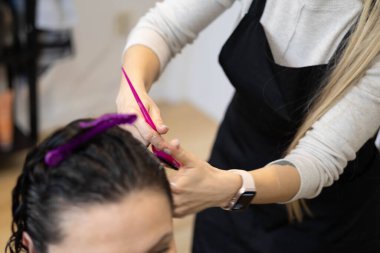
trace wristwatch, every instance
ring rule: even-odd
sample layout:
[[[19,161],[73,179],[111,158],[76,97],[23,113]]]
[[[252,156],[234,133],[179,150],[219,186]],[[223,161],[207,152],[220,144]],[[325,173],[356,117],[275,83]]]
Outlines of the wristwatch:
[[[235,170],[228,170],[232,172],[240,175],[242,179],[242,185],[241,187],[236,194],[231,200],[229,204],[225,207],[223,209],[232,211],[235,210],[241,210],[249,206],[250,205],[252,200],[256,194],[256,190],[254,180],[252,176],[249,172],[242,170],[237,170],[233,169]]]

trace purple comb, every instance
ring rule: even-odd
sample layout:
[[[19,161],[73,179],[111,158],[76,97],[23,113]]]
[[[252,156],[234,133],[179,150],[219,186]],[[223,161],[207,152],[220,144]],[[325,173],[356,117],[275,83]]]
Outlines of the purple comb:
[[[105,114],[99,118],[89,122],[80,122],[79,127],[83,129],[89,129],[83,133],[81,133],[74,137],[66,143],[55,148],[47,152],[44,159],[46,165],[54,167],[56,166],[68,156],[77,148],[84,143],[101,133],[114,126],[124,124],[132,124],[137,118],[137,116],[133,114]]]

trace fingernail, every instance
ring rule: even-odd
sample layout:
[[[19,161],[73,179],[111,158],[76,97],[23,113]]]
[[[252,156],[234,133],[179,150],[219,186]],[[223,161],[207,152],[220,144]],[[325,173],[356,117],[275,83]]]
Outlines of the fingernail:
[[[166,125],[160,125],[160,127],[163,131],[165,128],[165,130],[170,128]]]
[[[173,153],[168,149],[166,148],[162,150],[167,154],[170,155]]]

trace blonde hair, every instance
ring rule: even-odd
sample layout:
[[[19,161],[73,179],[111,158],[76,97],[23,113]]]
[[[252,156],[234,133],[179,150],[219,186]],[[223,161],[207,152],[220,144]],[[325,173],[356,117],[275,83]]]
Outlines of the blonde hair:
[[[307,115],[302,124],[299,128],[293,140],[285,153],[288,153],[295,148],[299,141],[319,118],[320,118],[344,96],[350,88],[356,84],[364,75],[366,71],[371,65],[374,59],[380,52],[380,0],[363,0],[363,9],[359,18],[355,28],[346,43],[345,48],[332,70],[325,84],[316,95],[312,101],[308,111]],[[305,213],[312,217],[312,213],[304,200],[299,200],[286,204],[290,221],[296,221],[301,222]]]

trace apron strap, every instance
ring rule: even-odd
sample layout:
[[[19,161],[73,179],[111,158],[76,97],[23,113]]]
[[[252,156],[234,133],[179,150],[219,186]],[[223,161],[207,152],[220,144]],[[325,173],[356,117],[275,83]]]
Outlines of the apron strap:
[[[253,14],[256,18],[260,19],[264,11],[266,3],[266,0],[252,0],[252,3],[249,9],[248,13],[249,13]]]

